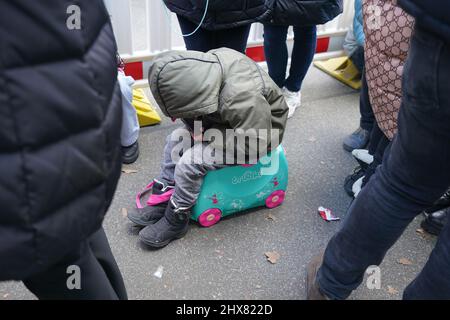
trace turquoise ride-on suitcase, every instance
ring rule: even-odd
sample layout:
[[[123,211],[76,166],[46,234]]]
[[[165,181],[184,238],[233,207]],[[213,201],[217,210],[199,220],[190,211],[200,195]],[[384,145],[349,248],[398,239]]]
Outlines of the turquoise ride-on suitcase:
[[[209,227],[215,224],[223,217],[252,208],[263,206],[270,208],[278,207],[285,200],[285,193],[288,182],[288,166],[283,147],[280,145],[274,151],[263,157],[254,165],[242,165],[232,166],[209,172],[205,177],[202,186],[201,191],[196,204],[193,208],[191,219],[199,222],[199,224],[205,227]]]

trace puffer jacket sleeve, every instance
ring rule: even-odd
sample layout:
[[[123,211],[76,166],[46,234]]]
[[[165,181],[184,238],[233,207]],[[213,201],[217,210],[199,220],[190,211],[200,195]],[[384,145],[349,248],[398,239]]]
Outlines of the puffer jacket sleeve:
[[[343,0],[275,0],[273,6],[271,15],[262,19],[262,22],[266,24],[294,26],[321,25],[333,19],[343,11]]]
[[[112,200],[121,171],[120,130],[122,121],[121,98],[117,80],[116,45],[108,14],[102,0],[78,0],[73,2],[57,0],[36,1],[22,0],[0,0],[0,207],[0,280],[22,280],[46,270],[83,243],[101,227],[104,216]],[[68,27],[72,18],[81,23],[72,29]],[[71,5],[74,13],[68,13]]]

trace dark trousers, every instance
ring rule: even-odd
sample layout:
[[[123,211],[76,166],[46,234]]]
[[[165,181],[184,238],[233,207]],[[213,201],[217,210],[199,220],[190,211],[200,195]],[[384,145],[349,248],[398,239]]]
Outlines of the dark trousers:
[[[360,99],[359,108],[360,106],[360,127],[365,130],[371,132],[375,122],[375,119],[369,97],[368,87],[365,75],[365,69],[363,69],[362,74],[361,80]]]
[[[370,179],[375,172],[376,169],[382,162],[384,155],[388,150],[390,145],[390,141],[384,134],[378,126],[376,122],[375,122],[372,129],[369,143],[368,150],[369,154],[373,155],[373,162],[369,165],[365,171],[364,180],[363,178],[362,187],[363,187],[367,184]]]
[[[233,49],[240,52],[245,53],[250,28],[250,24],[245,26],[222,30],[215,30],[213,31],[200,28],[191,36],[183,37],[187,50],[192,50],[204,52],[214,49],[224,47]],[[180,28],[183,34],[189,34],[195,30],[198,25],[181,16],[177,16],[179,22]]]
[[[288,50],[286,42],[288,30],[288,26],[280,26],[264,25],[264,50],[269,74],[274,81],[280,88],[285,87],[289,90],[295,92],[300,91],[302,83],[314,56],[316,48],[316,26],[294,27],[294,43],[291,58],[291,63],[288,77],[286,79],[286,73],[288,61]]]
[[[383,161],[351,206],[341,229],[330,241],[325,252],[323,264],[318,273],[318,283],[323,292],[331,298],[344,300],[362,281],[367,266],[380,264],[389,248],[396,242],[410,222],[422,211],[428,207],[446,191],[450,184],[450,92],[448,88],[450,81],[450,44],[416,25],[403,75],[403,99],[398,118],[398,131]],[[450,299],[450,223],[441,232],[436,245],[423,269],[404,291],[404,299]]]
[[[351,56],[349,57],[352,62],[360,73],[362,74],[364,69],[365,62],[364,51],[364,46],[358,46],[357,48]]]
[[[24,281],[25,286],[40,299],[89,300],[127,300],[127,295],[122,276],[113,256],[104,230],[102,228],[92,235],[89,240],[81,244],[79,248],[68,255],[61,261],[47,270]],[[70,290],[67,285],[68,279],[73,273],[67,273],[67,268],[73,266],[78,266],[80,271],[81,289],[74,289]]]

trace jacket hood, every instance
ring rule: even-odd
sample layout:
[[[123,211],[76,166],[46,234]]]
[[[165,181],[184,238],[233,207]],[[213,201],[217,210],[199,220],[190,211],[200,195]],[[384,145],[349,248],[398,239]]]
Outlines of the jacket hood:
[[[216,56],[210,53],[205,53],[194,51],[169,51],[156,56],[149,70],[148,80],[153,95],[162,111],[166,116],[174,118],[192,118],[212,113],[218,110],[219,98],[219,94],[222,81],[222,71],[221,66]]]

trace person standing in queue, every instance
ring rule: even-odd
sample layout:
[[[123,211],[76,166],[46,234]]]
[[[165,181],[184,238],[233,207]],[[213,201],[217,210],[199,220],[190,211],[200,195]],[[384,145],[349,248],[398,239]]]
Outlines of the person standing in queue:
[[[121,154],[120,131],[122,119],[120,90],[117,81],[116,45],[108,14],[102,0],[78,0],[74,6],[62,1],[0,0],[0,173],[0,235],[0,281],[12,280],[23,281],[26,287],[40,299],[128,299],[125,286],[101,224],[112,200],[121,171]]]

